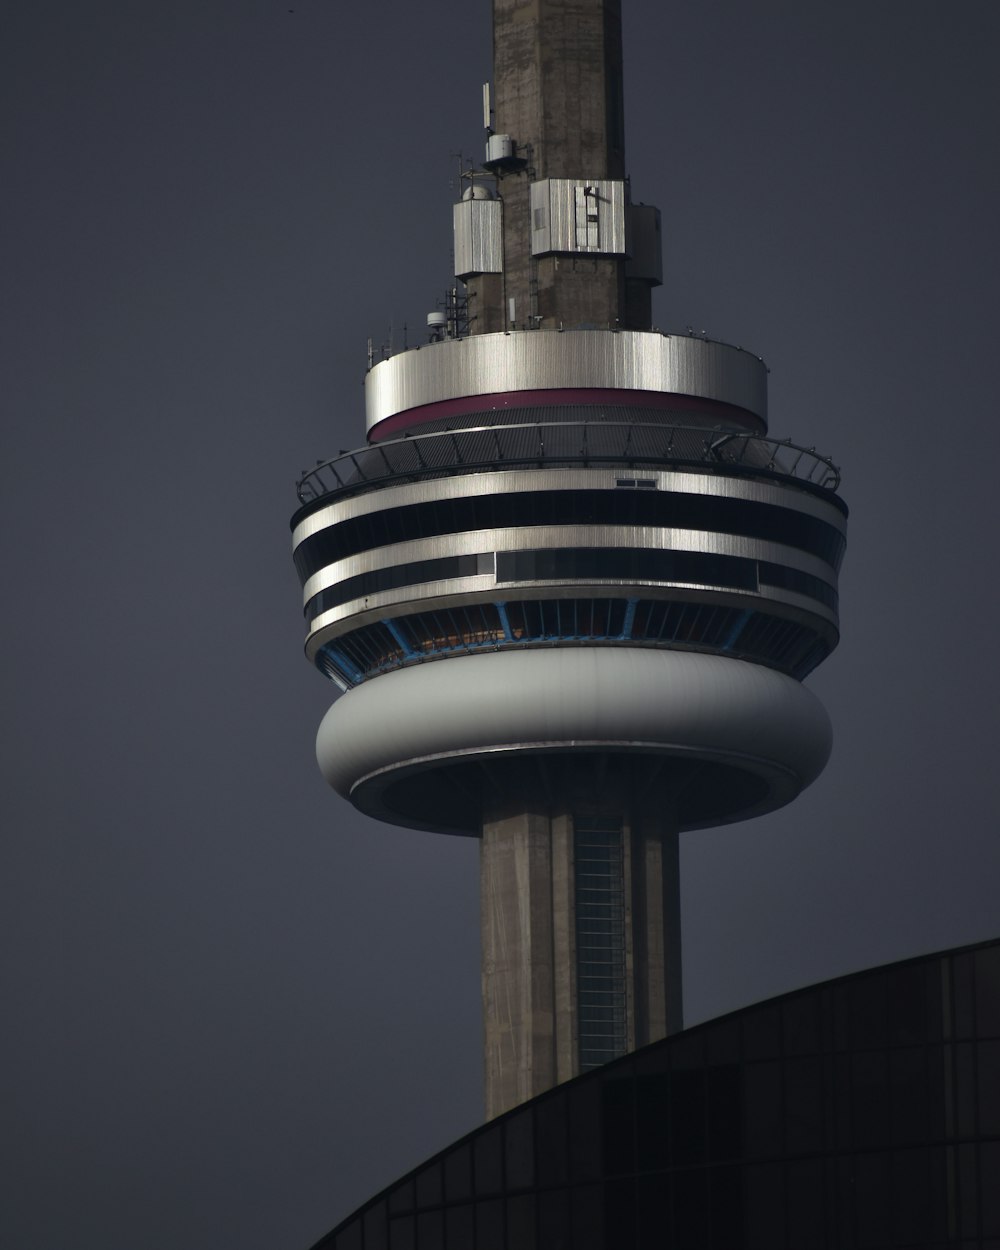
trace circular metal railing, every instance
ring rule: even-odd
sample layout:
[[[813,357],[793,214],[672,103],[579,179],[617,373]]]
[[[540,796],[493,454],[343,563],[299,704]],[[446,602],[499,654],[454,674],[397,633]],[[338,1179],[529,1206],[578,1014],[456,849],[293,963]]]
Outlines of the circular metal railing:
[[[598,466],[631,468],[687,466],[789,478],[807,486],[835,493],[840,483],[840,471],[828,457],[786,441],[722,428],[601,421],[539,422],[434,431],[365,446],[318,463],[297,481],[297,496],[303,505],[332,496],[377,488],[389,480],[410,481],[462,473],[523,467]]]

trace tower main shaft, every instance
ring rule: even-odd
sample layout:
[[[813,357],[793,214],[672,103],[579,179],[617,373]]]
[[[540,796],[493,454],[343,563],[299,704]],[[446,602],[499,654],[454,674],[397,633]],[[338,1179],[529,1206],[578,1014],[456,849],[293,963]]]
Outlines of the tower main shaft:
[[[846,509],[837,496],[838,473],[825,458],[767,437],[766,368],[756,356],[724,344],[651,330],[650,298],[661,277],[659,212],[631,200],[624,164],[620,5],[599,0],[494,0],[495,111],[482,168],[470,170],[455,215],[455,270],[468,304],[430,344],[381,360],[366,376],[367,445],[305,475],[292,528],[308,624],[307,654],[344,692],[323,720],[316,746],[329,783],[365,813],[399,824],[480,838],[487,1112],[492,1116],[575,1074],[661,1036],[681,1024],[678,832],[757,816],[789,801],[822,770],[831,745],[828,719],[801,681],[838,642],[836,575],[844,549]]]
[[[495,133],[515,140],[518,155],[512,165],[499,165],[499,196],[503,205],[503,275],[482,275],[468,289],[471,333],[519,328],[631,327],[649,329],[648,285],[636,290],[647,299],[627,300],[624,251],[610,255],[593,249],[571,256],[538,253],[532,238],[543,219],[561,211],[572,215],[574,232],[581,216],[596,230],[620,205],[608,203],[607,182],[625,185],[620,3],[574,3],[568,0],[498,0],[493,5]],[[559,183],[572,186],[573,203],[558,200]]]

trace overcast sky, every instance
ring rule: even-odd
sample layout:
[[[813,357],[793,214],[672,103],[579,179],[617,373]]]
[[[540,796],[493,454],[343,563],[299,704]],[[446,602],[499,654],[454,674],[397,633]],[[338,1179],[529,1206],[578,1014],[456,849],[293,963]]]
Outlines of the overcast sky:
[[[0,79],[6,131],[2,247],[7,729],[3,799],[0,1243],[23,1250],[303,1250],[367,1196],[481,1120],[477,848],[474,842],[396,830],[364,820],[324,786],[313,759],[314,730],[334,691],[303,659],[300,595],[288,552],[294,481],[302,467],[362,442],[365,339],[420,325],[448,283],[455,153],[481,154],[480,85],[490,72],[487,0],[345,4],[336,0],[31,0],[6,6]],[[752,348],[771,366],[771,431],[831,454],[840,465],[852,523],[842,586],[842,646],[810,680],[835,722],[835,753],[823,777],[790,808],[762,820],[683,838],[685,1003],[689,1023],[825,977],[1000,934],[997,725],[998,522],[997,5],[991,1],[625,0],[626,118],[633,195],[663,209],[667,275],[654,320]]]

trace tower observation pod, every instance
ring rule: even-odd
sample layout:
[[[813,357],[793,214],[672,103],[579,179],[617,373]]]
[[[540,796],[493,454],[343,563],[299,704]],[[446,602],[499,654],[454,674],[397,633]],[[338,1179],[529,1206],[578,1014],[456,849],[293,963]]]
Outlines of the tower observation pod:
[[[832,743],[828,715],[802,681],[838,641],[837,588],[847,513],[830,460],[767,434],[766,368],[756,355],[718,342],[651,329],[651,291],[661,280],[659,212],[631,199],[624,161],[620,5],[610,0],[494,0],[494,88],[483,166],[468,172],[454,215],[457,297],[424,344],[371,366],[366,379],[367,443],[305,475],[293,521],[295,562],[303,583],[308,657],[342,691],[320,726],[316,753],[328,783],[363,812],[392,824],[480,838],[486,1111],[491,1117],[570,1077],[681,1027],[678,833],[759,816],[791,800],[822,771]]]

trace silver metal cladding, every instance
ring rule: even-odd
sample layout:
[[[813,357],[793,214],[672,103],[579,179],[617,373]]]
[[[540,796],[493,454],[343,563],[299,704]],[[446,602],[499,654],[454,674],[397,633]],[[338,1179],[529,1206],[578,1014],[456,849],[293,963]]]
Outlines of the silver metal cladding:
[[[494,553],[572,549],[621,549],[709,553],[774,563],[810,574],[836,589],[836,575],[827,562],[811,554],[784,545],[723,533],[643,526],[611,526],[562,525],[556,526],[529,526],[499,530],[481,530],[445,534],[375,548],[325,566],[308,579],[303,590],[304,604],[323,590],[361,574],[443,558],[485,552]],[[624,585],[633,584],[633,579],[626,577],[603,580]]]
[[[480,274],[501,273],[503,268],[502,209],[500,201],[493,199],[468,198],[456,203],[453,210],[455,275],[461,279]]]
[[[468,399],[468,412],[476,411],[476,398],[516,392],[600,390],[637,391],[707,400],[745,411],[766,430],[767,410],[767,370],[762,361],[748,351],[706,339],[641,331],[567,330],[543,328],[538,331],[515,331],[444,341],[395,355],[375,365],[365,378],[366,428],[370,434],[380,423],[405,412],[448,401]],[[628,402],[624,392],[618,402]]]
[[[626,233],[625,184],[621,181],[605,180],[553,179],[532,182],[530,189],[531,232],[531,253],[536,256],[554,253],[569,254],[626,255]]]
[[[315,660],[321,647],[359,626],[386,617],[500,599],[605,595],[699,599],[812,622],[812,628],[835,645],[837,630],[837,573],[844,543],[844,516],[834,501],[795,485],[705,473],[664,472],[638,481],[608,469],[470,474],[391,486],[326,506],[305,517],[295,532],[296,562],[303,580],[309,630],[306,653]]]
[[[293,550],[314,534],[347,520],[392,508],[441,500],[564,490],[618,489],[624,469],[582,468],[526,469],[473,473],[384,486],[377,490],[333,502],[308,513],[293,530]],[[797,488],[794,482],[763,481],[748,477],[731,477],[717,471],[706,473],[644,469],[636,476],[653,481],[658,491],[741,500],[777,506],[820,520],[846,535],[846,522],[842,511],[827,499]]]

